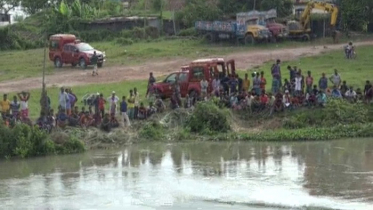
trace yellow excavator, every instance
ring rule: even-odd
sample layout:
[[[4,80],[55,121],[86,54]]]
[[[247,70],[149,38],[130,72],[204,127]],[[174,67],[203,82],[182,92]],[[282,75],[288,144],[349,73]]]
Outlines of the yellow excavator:
[[[310,1],[307,5],[302,14],[301,15],[299,22],[297,21],[288,21],[287,25],[289,29],[289,37],[293,39],[300,39],[304,41],[309,41],[311,37],[310,36],[311,32],[310,23],[311,12],[313,9],[317,9],[325,11],[329,13],[331,13],[331,19],[330,26],[332,27],[332,31],[334,42],[336,37],[336,33],[335,27],[337,22],[338,14],[339,11],[337,7],[332,4],[323,2],[318,2]]]

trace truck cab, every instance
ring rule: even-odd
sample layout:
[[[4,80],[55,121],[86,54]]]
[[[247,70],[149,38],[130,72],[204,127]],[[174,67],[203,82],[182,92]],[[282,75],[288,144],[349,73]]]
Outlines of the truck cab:
[[[65,64],[70,64],[73,66],[79,65],[80,67],[85,68],[89,65],[91,65],[91,58],[95,51],[98,58],[97,66],[101,68],[105,60],[105,53],[95,49],[87,43],[82,42],[76,38],[76,36],[72,34],[56,34],[51,36],[50,35],[49,44],[49,59],[54,62],[55,67],[60,68]]]
[[[271,10],[259,12],[260,14],[260,19],[263,21],[260,21],[260,24],[267,27],[271,33],[273,38],[277,41],[280,40],[285,39],[288,35],[287,29],[285,25],[277,23],[276,20],[277,16],[277,12],[275,9],[271,9]]]
[[[271,32],[273,37],[277,39],[275,40],[281,40],[286,39],[286,38],[288,35],[287,28],[282,24],[276,22],[276,18],[274,17],[270,17],[266,19],[265,18],[266,26]]]
[[[257,11],[250,11],[252,12],[248,12],[238,13],[236,17],[237,19],[237,23],[239,30],[244,38],[245,45],[246,44],[254,44],[257,42],[266,42],[270,40],[272,35],[271,34],[269,30],[264,26],[260,25],[260,13]]]

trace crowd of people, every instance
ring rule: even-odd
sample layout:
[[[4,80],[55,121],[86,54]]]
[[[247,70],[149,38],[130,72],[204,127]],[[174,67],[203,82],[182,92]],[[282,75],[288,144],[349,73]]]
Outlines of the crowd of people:
[[[188,108],[193,107],[195,103],[199,101],[214,100],[224,106],[237,110],[261,111],[265,109],[270,110],[271,113],[284,111],[288,109],[290,110],[302,106],[325,106],[328,98],[344,99],[353,102],[361,101],[367,103],[372,102],[373,92],[371,81],[367,80],[363,89],[353,87],[343,80],[337,69],[335,69],[333,74],[328,78],[324,72],[321,76],[318,81],[314,80],[311,71],[307,71],[306,75],[303,74],[301,69],[295,66],[286,66],[289,73],[289,79],[282,80],[281,65],[281,61],[277,60],[272,66],[270,71],[272,77],[271,92],[266,92],[268,84],[264,72],[253,72],[251,77],[246,73],[243,79],[236,75],[226,75],[221,78],[217,76],[209,83],[204,77],[200,82],[201,91],[197,97],[188,95],[187,94],[183,105],[180,93],[180,86],[177,79],[173,87],[173,93],[171,97],[171,108],[177,108],[181,107]],[[152,82],[149,78],[149,86],[151,90]],[[212,91],[208,93],[209,87]]]
[[[352,103],[359,101],[371,104],[373,96],[373,88],[369,80],[366,81],[364,89],[349,86],[347,82],[343,80],[337,69],[328,78],[324,72],[316,82],[310,70],[304,75],[301,69],[295,66],[286,66],[290,78],[282,80],[281,61],[277,60],[273,65],[270,72],[272,77],[271,92],[266,92],[268,84],[264,72],[253,72],[250,76],[246,73],[243,79],[236,75],[227,75],[222,78],[216,77],[211,81],[207,81],[204,77],[200,82],[201,90],[200,94],[194,95],[188,95],[182,100],[178,80],[172,85],[173,93],[169,103],[172,109],[183,108],[192,108],[200,101],[213,100],[223,106],[238,110],[247,110],[252,113],[270,109],[271,113],[294,109],[303,106],[325,106],[329,97],[348,100]],[[130,90],[128,96],[118,97],[114,90],[109,97],[105,98],[103,93],[87,94],[81,98],[82,106],[78,106],[78,98],[73,92],[71,88],[61,88],[58,99],[58,107],[56,113],[51,106],[51,99],[44,92],[40,101],[41,106],[46,106],[34,124],[30,121],[28,102],[30,98],[30,92],[20,92],[10,101],[5,93],[0,103],[2,117],[8,127],[17,122],[26,123],[30,125],[35,124],[49,132],[54,128],[64,128],[68,126],[74,127],[79,126],[84,128],[91,127],[99,127],[107,132],[123,123],[125,127],[130,126],[132,121],[145,119],[158,112],[162,113],[167,107],[162,98],[151,90],[156,80],[150,72],[146,96],[148,103],[146,107],[140,100],[140,96],[136,87]]]
[[[143,102],[140,102],[140,97],[136,87],[129,91],[129,97],[123,96],[120,101],[114,90],[109,98],[105,98],[103,93],[89,94],[83,96],[82,100],[83,104],[80,108],[77,102],[79,101],[78,97],[74,94],[71,88],[65,88],[61,87],[58,99],[58,108],[56,112],[52,107],[50,97],[45,94],[41,96],[40,104],[47,107],[46,111],[41,111],[39,118],[33,123],[29,117],[29,108],[28,103],[30,96],[30,92],[23,92],[19,93],[10,101],[5,93],[0,103],[2,118],[4,122],[7,126],[12,126],[16,123],[25,123],[31,125],[36,125],[40,128],[50,132],[55,128],[65,128],[66,126],[77,127],[77,126],[85,128],[90,127],[98,127],[108,132],[113,128],[119,127],[120,123],[117,116],[121,117],[125,126],[130,126],[132,120],[145,119],[154,114],[156,110],[161,111],[167,108],[159,97],[155,101],[158,106],[157,110],[151,101],[147,107]]]

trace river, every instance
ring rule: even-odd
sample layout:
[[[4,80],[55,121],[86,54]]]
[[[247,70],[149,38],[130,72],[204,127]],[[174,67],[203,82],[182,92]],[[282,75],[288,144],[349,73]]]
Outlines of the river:
[[[287,209],[373,209],[373,139],[345,140],[321,142],[278,143],[223,143],[201,142],[168,144],[158,143],[138,144],[115,150],[104,150],[92,151],[77,155],[54,156],[21,160],[0,160],[0,209],[70,210],[85,209],[123,209],[138,210],[207,209],[214,210],[233,209],[264,210]]]

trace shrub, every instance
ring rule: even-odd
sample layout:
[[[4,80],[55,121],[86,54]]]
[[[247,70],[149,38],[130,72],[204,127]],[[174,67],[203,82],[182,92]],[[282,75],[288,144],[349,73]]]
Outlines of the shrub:
[[[178,36],[197,36],[198,34],[194,27],[190,27],[192,28],[183,29],[179,31]]]
[[[0,157],[8,157],[17,156],[22,158],[36,156],[40,156],[52,154],[61,154],[81,152],[84,151],[84,144],[73,136],[69,136],[69,140],[62,145],[58,145],[53,141],[51,140],[51,136],[43,131],[36,127],[31,127],[27,125],[23,124],[18,124],[11,128],[5,127],[0,121]]]
[[[311,127],[303,128],[295,130],[290,130],[284,129],[268,131],[258,132],[260,133],[243,134],[239,135],[238,139],[242,140],[255,141],[295,141],[318,140],[334,140],[344,138],[369,137],[373,136],[373,123],[361,124],[357,123],[357,124],[342,125],[338,125],[329,127],[321,127],[319,128],[315,127]]]
[[[229,113],[226,108],[219,108],[215,103],[211,102],[199,102],[196,106],[192,114],[189,119],[187,124],[189,128],[190,128],[192,132],[196,132],[208,134],[216,132],[226,132],[231,130],[230,124],[228,119]]]
[[[117,43],[124,46],[128,45],[132,45],[134,43],[132,39],[120,37],[121,38],[116,39],[116,43]]]
[[[311,109],[306,109],[300,110],[286,118],[283,123],[284,128],[304,128],[310,126],[322,127],[333,126],[340,124],[343,125],[347,125],[353,123],[363,123],[371,121],[370,113],[369,107],[362,103],[350,103],[344,100],[330,99],[325,108]]]
[[[136,27],[131,30],[122,30],[120,34],[121,36],[121,37],[130,39],[135,40],[145,40],[149,38],[154,39],[158,38],[159,36],[159,32],[157,28],[153,27],[148,27],[142,28]]]
[[[144,125],[142,127],[139,132],[139,134],[140,138],[148,140],[162,140],[164,137],[164,130],[161,124],[157,122],[153,121],[149,121],[151,122],[148,122]]]

